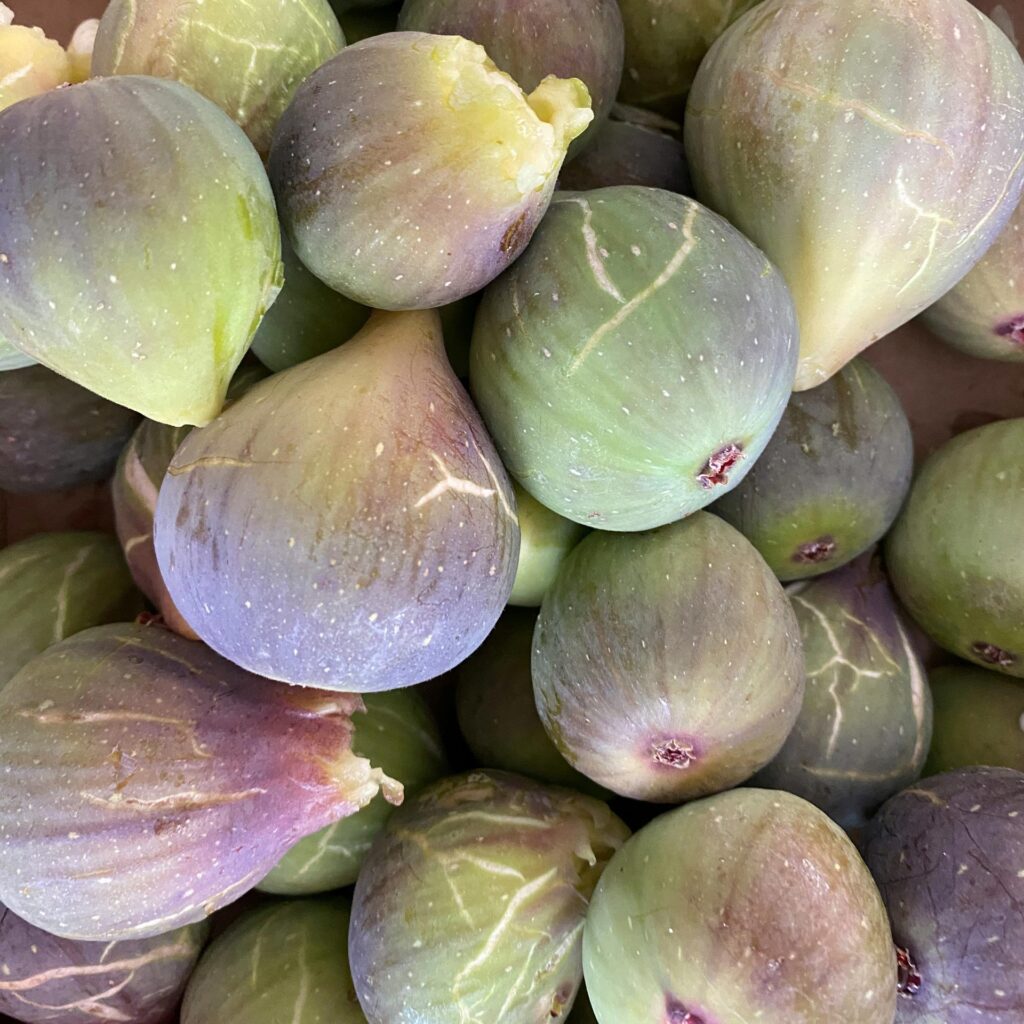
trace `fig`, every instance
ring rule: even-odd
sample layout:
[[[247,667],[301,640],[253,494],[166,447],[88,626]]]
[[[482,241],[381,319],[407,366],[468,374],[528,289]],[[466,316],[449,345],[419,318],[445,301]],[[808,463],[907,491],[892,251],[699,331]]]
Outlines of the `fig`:
[[[0,687],[4,686],[17,672],[47,647],[87,628],[133,618],[145,605],[133,583],[116,539],[104,533],[82,531],[38,534],[0,550]]]
[[[360,333],[345,345],[257,384],[207,428],[191,433],[178,449],[158,494],[154,541],[159,566],[170,595],[187,622],[205,642],[237,665],[275,680],[360,692],[395,689],[447,672],[472,652],[490,631],[512,591],[520,538],[511,488],[479,418],[446,361],[437,312],[375,313]]]
[[[105,398],[172,425],[207,423],[220,410],[227,384],[280,285],[279,230],[271,190],[258,156],[244,135],[222,111],[184,85],[154,78],[127,76],[93,80],[26,99],[0,113],[0,336],[43,364]]]
[[[16,369],[36,364],[36,360],[22,352],[12,344],[0,337],[0,372]]]
[[[631,185],[651,187],[686,194],[692,189],[686,164],[684,147],[681,141],[681,126],[656,114],[616,103],[612,108],[607,121],[593,131],[593,138],[585,152],[578,155],[564,167],[559,179],[559,188],[568,191],[583,191],[612,186]]]
[[[329,899],[280,901],[246,912],[210,944],[187,986],[180,1024],[280,1024],[286,1020],[294,1024],[366,1024],[355,995],[348,964],[347,943],[350,909],[348,899],[335,895]]]
[[[0,110],[26,98],[54,89],[70,81],[72,73],[67,53],[59,43],[47,37],[41,28],[13,24],[14,13],[6,4],[0,3]]]
[[[812,802],[847,830],[863,826],[883,802],[919,778],[929,749],[932,726],[932,702],[924,671],[878,559],[870,554],[820,578],[791,586],[786,590],[799,624],[806,666],[806,686],[800,715],[777,757],[753,779],[756,786],[786,790]]]
[[[898,397],[879,372],[863,359],[855,359],[818,387],[794,394],[771,441],[742,484],[714,504],[711,509],[742,532],[757,548],[780,579],[787,581],[820,575],[842,566],[875,544],[891,527],[909,490],[913,467],[913,436]]]
[[[526,255],[485,292],[477,317],[471,352],[470,379],[474,396],[509,471],[539,502],[567,519],[604,530],[637,531],[667,524],[704,507],[741,480],[771,438],[790,394],[797,353],[795,315],[785,283],[764,256],[721,218],[689,199],[660,190],[621,185],[585,193],[558,194]]]
[[[537,1023],[565,1020],[581,979],[581,933],[590,893],[609,858],[629,834],[625,826],[598,800],[506,773],[477,771],[440,781],[403,805],[373,846],[355,887],[348,950],[356,991],[369,1024],[415,1021],[419,1024]]]
[[[575,768],[618,795],[654,802],[680,802],[728,788],[746,780],[778,753],[799,715],[804,688],[804,668],[797,621],[781,587],[758,552],[732,527],[705,512],[661,529],[633,535],[594,532],[568,555],[544,600],[535,630],[532,675],[538,713],[558,749]]]
[[[192,924],[162,935],[145,939],[108,943],[91,943],[59,938],[30,924],[6,908],[0,908],[0,962],[5,966],[0,981],[0,1011],[29,1024],[95,1024],[96,1020],[138,1024],[168,1024],[172,1021],[185,986],[210,931],[206,922]]]
[[[940,646],[969,661],[1012,675],[1024,678],[1024,552],[1019,535],[1024,516],[1024,418],[997,421],[956,436],[928,458],[917,475],[906,504],[886,542],[887,566],[898,597],[919,625]]]
[[[53,646],[30,662],[0,692],[0,756],[5,767],[5,784],[0,793],[0,900],[26,920],[56,935],[88,941],[145,938],[199,921],[252,888],[299,838],[365,806],[379,791],[400,802],[402,786],[350,750],[352,714],[363,709],[358,696],[282,686],[243,671],[202,645],[157,626],[109,625],[86,630]]]
[[[138,416],[131,410],[106,400],[42,366],[27,366],[0,374],[0,489],[15,493],[47,492],[66,489],[106,479],[112,473],[119,454],[138,423]]]
[[[1024,771],[1024,683],[996,672],[961,663],[937,668],[928,675],[934,702],[934,726],[932,742],[925,768],[926,776],[961,768],[978,765],[1002,767]]]
[[[732,25],[711,47],[689,94],[684,131],[689,166],[697,196],[759,245],[780,269],[792,291],[798,313],[801,351],[795,389],[806,390],[824,382],[858,353],[932,304],[969,271],[999,234],[1018,203],[1024,183],[1024,65],[1004,34],[965,0],[893,0],[764,0]]]
[[[214,3],[183,3],[179,0],[110,0],[100,22],[93,55],[94,75],[146,75],[176,80],[191,87],[224,110],[244,130],[261,156],[268,154],[275,125],[304,79],[345,46],[344,36],[328,0],[311,0],[283,4],[278,0],[218,0]]]
[[[740,789],[701,800],[665,813],[636,833],[611,860],[594,893],[584,931],[584,967],[588,994],[599,1024],[739,1024],[754,1021],[769,1024],[893,1024],[896,996],[896,960],[882,902],[873,880],[850,840],[823,812],[794,795],[757,789]]]
[[[85,81],[92,76],[92,58],[100,23],[100,18],[92,18],[84,20],[77,26],[68,45],[67,52],[70,68],[70,83],[77,84]]]
[[[1017,1024],[1024,1013],[1024,880],[1024,773],[1005,768],[973,767],[929,778],[888,800],[863,836],[864,855],[885,900],[900,956],[900,997],[897,1018],[900,1024]]]
[[[508,608],[479,649],[457,668],[456,710],[460,730],[478,764],[523,775],[548,783],[567,787],[600,798],[609,797],[609,793],[569,765],[545,731],[536,709],[531,674],[532,644],[537,615],[532,609]]]
[[[448,766],[437,725],[423,697],[412,688],[388,693],[368,694],[364,697],[366,713],[354,717],[353,751],[401,782],[407,798],[446,774]],[[302,839],[292,847],[257,887],[264,892],[294,896],[324,892],[353,884],[370,847],[392,813],[393,807],[381,793],[373,801],[356,813]]]
[[[299,258],[320,280],[354,300],[378,309],[397,310],[440,306],[480,290],[521,254],[545,211],[569,143],[580,135],[592,118],[586,87],[577,79],[546,78],[528,96],[488,58],[482,46],[459,37],[395,31],[370,38],[345,49],[306,79],[278,124],[270,157],[270,173],[285,230]]]
[[[397,23],[400,30],[464,37],[482,45],[497,67],[508,74],[526,93],[531,93],[549,75],[582,80],[591,98],[594,118],[589,128],[569,146],[569,160],[593,139],[599,127],[608,117],[622,78],[624,47],[623,20],[617,0],[435,0],[405,0]]]
[[[625,32],[625,54],[624,71],[619,96],[624,102],[658,110],[674,117],[681,116],[687,96],[700,64],[710,47],[729,25],[756,4],[760,0],[620,0]]]

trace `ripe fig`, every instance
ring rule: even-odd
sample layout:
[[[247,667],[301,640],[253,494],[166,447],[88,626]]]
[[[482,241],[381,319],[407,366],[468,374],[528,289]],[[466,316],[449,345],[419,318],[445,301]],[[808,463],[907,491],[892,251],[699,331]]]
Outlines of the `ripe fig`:
[[[470,373],[473,393],[511,475],[542,504],[570,520],[604,530],[635,531],[659,526],[690,514],[737,485],[761,453],[779,421],[790,393],[797,354],[795,316],[785,283],[766,258],[725,221],[691,200],[661,190],[623,186],[557,196],[526,255],[485,292],[474,329]]]
[[[298,1024],[366,1024],[352,985],[346,943],[351,910],[347,897],[335,895],[328,899],[280,901],[246,912],[210,944],[189,982],[181,1014],[181,1024]]]
[[[852,843],[826,815],[805,801],[787,793],[740,788],[672,810],[641,829],[613,857],[595,891],[584,930],[584,967],[588,992],[598,1024],[743,1024],[893,1024],[896,996],[896,959],[879,891]]]
[[[188,623],[206,643],[238,665],[275,680],[365,693],[411,685],[449,671],[481,643],[505,606],[514,578],[520,540],[511,487],[475,410],[447,363],[436,311],[397,314],[377,313],[354,339],[337,349],[259,383],[204,430],[191,433],[179,447],[158,495],[155,531],[157,559],[170,595]]]
[[[0,372],[34,365],[37,361],[19,350],[16,346],[0,338]]]
[[[138,422],[137,413],[106,400],[42,366],[27,366],[0,374],[0,488],[16,494],[62,490],[106,479],[112,473],[119,454]]]
[[[815,804],[846,829],[861,827],[886,799],[918,779],[928,752],[932,728],[932,701],[925,674],[877,557],[867,554],[837,571],[786,589],[800,627],[806,668],[806,686],[800,715],[777,757],[754,778],[757,786],[787,790]]]
[[[512,774],[476,771],[441,781],[408,802],[392,819],[373,847],[356,884],[348,949],[356,991],[369,1024],[397,1024],[400,1020],[428,1024],[484,1024],[548,1024],[566,1019],[581,978],[581,932],[590,894],[608,859],[629,833],[604,803],[566,790],[545,786]]]
[[[244,135],[222,111],[184,85],[154,78],[127,76],[89,81],[29,98],[0,113],[0,336],[37,360],[105,398],[172,425],[208,423],[220,409],[229,380],[280,285],[280,235],[271,190],[259,158]]]
[[[47,37],[41,28],[13,24],[14,13],[6,4],[0,3],[0,110],[26,98],[54,89],[70,81],[72,73],[67,53],[59,43]]]
[[[779,578],[786,581],[824,574],[845,564],[875,544],[891,527],[909,490],[913,466],[913,441],[910,425],[898,398],[882,376],[867,362],[857,358],[816,388],[794,394],[770,443],[742,483],[712,506],[712,510],[742,532],[758,549]]]
[[[954,437],[926,461],[915,479],[908,500],[887,541],[887,566],[897,594],[915,620],[936,643],[965,659],[1013,676],[1024,677],[1024,549],[1020,542],[1020,526],[1024,519],[1024,418],[994,422]]]
[[[6,771],[0,796],[0,900],[31,923],[60,936],[92,941],[149,937],[200,920],[252,888],[299,838],[365,806],[380,791],[398,803],[403,787],[351,751],[352,714],[363,709],[358,696],[281,686],[243,671],[203,646],[157,626],[113,625],[86,630],[50,648],[23,668],[0,692],[0,755]]]
[[[801,391],[824,382],[861,350],[915,316],[955,285],[983,255],[1010,217],[1024,189],[1024,65],[1004,34],[965,0],[892,0],[764,0],[731,26],[709,50],[690,93],[684,126],[688,161],[698,197],[737,226],[777,264],[792,291],[799,317],[801,354],[795,385]]]
[[[395,31],[370,38],[345,49],[306,79],[279,123],[270,157],[270,172],[284,225],[299,258],[321,280],[354,300],[379,309],[399,310],[440,306],[480,290],[521,254],[546,209],[568,145],[593,119],[586,88],[579,80],[548,77],[528,95],[490,60],[482,46],[459,37]]]
[[[28,1024],[95,1024],[96,1020],[129,1024],[168,1024],[173,1020],[185,985],[198,959],[210,927],[203,921],[151,938],[109,943],[93,943],[59,938],[24,921],[7,908],[0,908],[0,963],[4,964],[0,984],[0,1011]]]
[[[739,533],[715,516],[699,513],[679,523],[641,534],[592,533],[568,556],[543,602],[534,637],[532,674],[538,713],[554,743],[574,768],[619,795],[655,802],[680,802],[738,785],[768,763],[778,752],[797,719],[804,690],[804,667],[797,621],[781,587],[757,551]]]
[[[900,997],[896,1019],[901,1024],[1018,1024],[1024,1013],[1024,816],[1024,773],[1004,768],[972,767],[929,778],[889,800],[863,834],[864,855],[885,900],[900,956]]]
[[[301,83],[324,62],[339,52],[346,42],[328,0],[282,3],[278,0],[219,0],[209,3],[183,3],[179,0],[111,0],[100,22],[92,60],[94,75],[146,75],[176,80],[191,87],[224,110],[247,134],[261,156],[267,157],[275,125]]]

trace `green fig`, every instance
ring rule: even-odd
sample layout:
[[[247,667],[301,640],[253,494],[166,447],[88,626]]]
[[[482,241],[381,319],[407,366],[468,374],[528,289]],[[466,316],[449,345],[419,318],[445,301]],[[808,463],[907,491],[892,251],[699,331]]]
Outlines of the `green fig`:
[[[917,476],[904,509],[886,542],[887,567],[898,596],[914,619],[936,643],[964,659],[1015,676],[1024,677],[1024,548],[1020,542],[1020,526],[1024,519],[1024,418],[995,422],[961,434],[945,444],[926,461]]]
[[[778,577],[785,581],[819,575],[844,565],[876,543],[889,530],[909,490],[913,466],[913,438],[908,420],[894,391],[869,363],[857,358],[819,387],[794,394],[770,443],[743,482],[713,505],[711,510],[741,531],[759,550]]]
[[[509,473],[542,504],[568,519],[604,530],[635,531],[667,524],[702,508],[741,481],[769,441],[790,395],[797,353],[794,309],[782,278],[760,252],[721,218],[689,199],[660,190],[624,186],[557,196],[526,255],[486,291],[475,323],[470,372],[471,388]]]
[[[1024,65],[1004,34],[965,0],[763,0],[720,36],[702,63],[689,96],[684,127],[688,161],[698,197],[741,229],[780,269],[792,291],[800,325],[801,360],[796,377],[797,391],[820,385],[859,352],[912,318],[954,286],[985,253],[1014,211],[1024,187]]]
[[[655,802],[680,802],[738,785],[777,755],[798,716],[804,689],[804,668],[797,621],[781,587],[757,551],[734,529],[710,514],[700,513],[673,525],[641,534],[592,533],[569,554],[544,600],[535,631],[532,672],[537,708],[548,734],[572,766],[618,795]]]

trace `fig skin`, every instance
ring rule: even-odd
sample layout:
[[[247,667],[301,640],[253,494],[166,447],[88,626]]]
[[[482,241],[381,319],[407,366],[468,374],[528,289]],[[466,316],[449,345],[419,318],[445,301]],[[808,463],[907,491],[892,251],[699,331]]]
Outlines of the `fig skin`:
[[[851,841],[824,813],[792,794],[756,789],[737,789],[672,810],[639,830],[612,859],[594,892],[584,931],[584,967],[588,992],[598,1024],[740,1024],[753,1020],[770,1024],[893,1024],[896,997],[896,961],[884,909],[876,886]]]
[[[1024,774],[1007,768],[971,767],[926,779],[888,801],[863,834],[863,853],[885,899],[896,945],[907,952],[914,973],[910,989],[904,984],[896,1019],[901,1024],[1017,1024],[1024,1013],[1024,879]]]
[[[365,713],[354,716],[353,750],[403,784],[406,799],[447,774],[448,764],[438,727],[427,704],[414,688],[364,696]],[[378,794],[369,804],[354,814],[300,840],[258,885],[257,890],[280,895],[297,896],[325,892],[354,884],[368,851],[395,809],[382,794]]]
[[[869,553],[841,569],[786,590],[799,623],[807,675],[803,704],[798,719],[777,757],[753,779],[762,788],[783,789],[812,802],[847,830],[863,826],[884,801],[919,778],[929,749],[932,730],[932,701],[925,673],[877,557]]]
[[[4,372],[34,365],[37,361],[19,350],[16,346],[0,338],[0,372]]]
[[[270,157],[270,174],[284,227],[299,258],[320,280],[354,300],[378,309],[407,310],[441,306],[480,290],[521,254],[546,210],[569,142],[581,133],[593,117],[586,88],[579,80],[549,77],[528,96],[488,58],[482,47],[465,39],[414,32],[395,32],[372,37],[345,49],[306,79],[278,124]]]
[[[227,385],[265,311],[280,288],[280,238],[273,198],[262,164],[245,136],[222,111],[182,84],[153,78],[126,76],[93,80],[26,99],[0,114],[0,335],[37,360],[105,398],[170,425],[205,424],[220,411]]]
[[[96,1020],[117,1021],[126,1024],[171,1024],[186,984],[210,931],[207,922],[198,922],[159,936],[113,943],[91,943],[59,938],[24,921],[7,908],[0,908],[0,960],[6,968],[0,982],[0,1011],[28,1024],[95,1024]]]
[[[132,618],[144,609],[143,597],[135,588],[116,539],[104,533],[83,531],[39,534],[0,550],[0,689],[31,660],[51,645],[85,629]]]
[[[508,773],[477,771],[443,780],[406,803],[374,845],[356,884],[348,949],[356,990],[369,1024],[539,1024],[565,1020],[581,979],[581,934],[589,896],[610,855],[623,843],[629,831],[602,802]]]
[[[572,766],[618,795],[659,803],[681,802],[741,784],[777,755],[799,714],[806,678],[797,621],[781,587],[757,551],[734,529],[710,514],[698,513],[679,523],[641,534],[592,533],[569,555],[544,600],[535,630],[532,673],[537,709],[547,732]]]
[[[1018,771],[1024,770],[1024,682],[975,666],[961,663],[937,668],[928,675],[934,701],[934,721],[933,738],[924,772],[929,775],[977,765],[1011,768]]]
[[[957,283],[983,255],[1011,216],[1024,186],[1024,65],[1004,34],[965,0],[893,0],[763,0],[720,37],[703,61],[689,96],[684,129],[689,166],[698,197],[737,226],[777,264],[793,292],[800,324],[801,354],[795,389],[817,387],[866,347],[914,317]]]
[[[281,686],[238,669],[203,646],[157,626],[111,625],[80,632],[36,657],[0,691],[0,751],[6,772],[0,799],[0,900],[23,918],[56,935],[88,941],[144,938],[201,920],[253,887],[299,838],[365,806],[380,790],[399,803],[403,787],[351,751],[351,715],[363,709],[358,696]]]
[[[591,96],[594,122],[569,146],[569,161],[592,141],[608,116],[622,80],[624,52],[623,20],[617,0],[405,0],[399,16],[398,30],[462,36],[482,45],[499,69],[507,73],[528,94],[548,75],[581,79]]]
[[[214,3],[183,3],[179,0],[111,0],[104,11],[95,41],[92,65],[95,76],[144,75],[175,80],[187,85],[220,107],[243,129],[262,158],[266,158],[277,122],[303,80],[346,45],[344,36],[328,0],[282,3],[278,0],[218,0]]]
[[[280,1024],[287,1019],[292,1024],[365,1024],[365,1018],[356,999],[348,963],[347,941],[350,912],[349,899],[337,894],[328,899],[279,901],[246,912],[210,944],[188,984],[181,1014],[181,1024]]]
[[[484,640],[508,600],[518,559],[519,533],[511,488],[479,418],[445,358],[437,312],[376,313],[356,337],[339,348],[261,382],[202,431],[193,431],[178,449],[158,496],[154,538],[158,562],[170,595],[186,620],[205,642],[237,665],[272,679],[345,691],[372,692],[415,684],[451,670]]]
[[[622,186],[588,192],[558,194],[527,252],[505,275],[486,290],[477,317],[470,357],[471,389],[509,473],[541,503],[567,519],[605,531],[638,531],[675,521],[707,505],[742,480],[768,442],[789,399],[797,355],[795,315],[786,285],[764,255],[717,215],[689,199],[660,190]]]
[[[112,473],[119,454],[140,419],[135,412],[100,397],[42,366],[29,366],[0,373],[0,489],[15,493],[33,493],[62,490],[106,479]]]
[[[855,359],[818,388],[793,394],[772,440],[742,483],[710,509],[742,532],[758,549],[781,580],[788,581],[821,575],[844,565],[874,545],[891,527],[909,490],[913,468],[913,438],[908,420],[897,396],[879,372],[863,359]]]
[[[1024,549],[1020,542],[1020,525],[1024,520],[1024,418],[1003,420],[958,435],[929,457],[917,473],[909,498],[886,543],[887,567],[898,597],[922,629],[939,645],[964,659],[1013,676],[1024,678]]]

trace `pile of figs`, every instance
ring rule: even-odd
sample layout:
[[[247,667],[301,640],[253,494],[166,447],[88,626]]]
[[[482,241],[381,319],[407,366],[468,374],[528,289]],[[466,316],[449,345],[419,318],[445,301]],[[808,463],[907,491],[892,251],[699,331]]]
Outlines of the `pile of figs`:
[[[0,1021],[90,1024],[1024,1024],[1024,376],[1024,118],[1024,1],[935,0],[116,0],[62,42],[0,2]],[[1010,382],[1008,414],[950,416],[940,440],[920,420],[985,382]],[[886,361],[917,319],[921,360]]]

